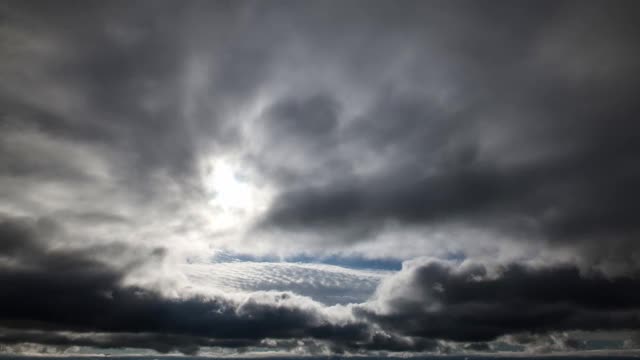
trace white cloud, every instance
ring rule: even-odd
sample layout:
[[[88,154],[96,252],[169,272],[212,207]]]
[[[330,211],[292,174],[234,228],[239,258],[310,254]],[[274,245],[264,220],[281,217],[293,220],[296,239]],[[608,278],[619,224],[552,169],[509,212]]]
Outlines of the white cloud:
[[[194,263],[181,265],[180,268],[187,277],[191,286],[206,289],[228,292],[245,292],[274,290],[283,291],[290,291],[329,305],[363,302],[372,295],[381,280],[391,273],[386,271],[358,270],[323,264],[272,262],[248,262]]]

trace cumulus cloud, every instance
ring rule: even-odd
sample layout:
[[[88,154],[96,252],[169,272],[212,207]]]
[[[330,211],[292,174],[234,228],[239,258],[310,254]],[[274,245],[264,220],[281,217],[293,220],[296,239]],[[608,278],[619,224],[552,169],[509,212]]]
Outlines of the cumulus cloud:
[[[49,248],[46,241],[38,237],[38,222],[10,218],[3,220],[0,226],[2,242],[0,277],[6,288],[0,296],[0,316],[2,326],[12,329],[27,330],[47,330],[115,333],[91,340],[81,336],[74,342],[75,337],[58,334],[19,332],[14,336],[3,336],[2,341],[11,343],[22,339],[52,345],[57,339],[62,343],[80,345],[94,344],[103,347],[123,346],[121,342],[140,340],[138,347],[145,347],[147,343],[160,343],[163,338],[171,339],[164,344],[170,349],[203,345],[217,345],[231,346],[235,340],[240,347],[268,338],[286,338],[309,337],[322,340],[351,341],[366,339],[366,324],[354,322],[349,314],[339,309],[331,310],[310,299],[287,292],[254,292],[244,296],[237,296],[185,294],[179,297],[171,297],[156,291],[126,284],[125,277],[137,263],[133,262],[120,267],[106,263],[94,255],[112,251],[114,256],[126,256],[125,249],[100,249],[92,248],[73,250]],[[151,256],[161,256],[162,251],[152,250]],[[141,333],[149,333],[149,337],[136,336]],[[172,341],[184,345],[171,346]],[[133,333],[131,340],[126,333]]]
[[[638,279],[634,277],[609,277],[598,271],[584,274],[574,265],[535,266],[522,264],[511,264],[496,266],[466,262],[461,264],[432,259],[408,261],[402,271],[386,280],[378,289],[376,300],[355,312],[407,335],[461,341],[489,341],[503,335],[528,332],[537,334],[555,331],[584,330],[592,331],[601,330],[636,329],[640,326],[639,300],[632,289],[638,286]]]
[[[545,334],[551,332],[577,330],[598,331],[640,328],[640,314],[634,289],[639,285],[636,277],[609,277],[598,271],[584,274],[574,265],[552,267],[516,264],[503,265],[423,259],[406,262],[401,271],[384,279],[370,300],[360,304],[328,306],[289,291],[265,291],[258,288],[273,279],[273,275],[252,280],[252,275],[237,280],[236,289],[213,286],[216,292],[183,288],[178,295],[130,284],[126,278],[136,270],[163,260],[163,249],[138,249],[137,254],[128,246],[60,248],[44,237],[56,227],[53,221],[5,217],[1,224],[0,278],[7,287],[0,297],[1,342],[8,345],[28,343],[66,347],[70,346],[147,348],[162,352],[179,351],[188,354],[197,353],[200,347],[219,347],[247,349],[253,347],[296,348],[302,340],[309,351],[349,352],[384,351],[445,351],[447,345],[438,341],[472,342],[461,348],[465,351],[486,351],[492,349],[485,343],[512,334]],[[307,272],[327,271],[327,265],[285,265],[283,273],[323,280],[321,276]],[[331,292],[307,288],[313,281],[290,285],[289,290],[316,297],[331,297]],[[274,270],[275,264],[238,263],[242,272],[253,268]],[[579,349],[580,341],[568,339],[561,346]],[[117,262],[101,260],[105,254],[118,258]],[[224,274],[215,281],[230,281],[234,278]],[[340,270],[351,276],[358,271]],[[215,270],[215,265],[209,265],[207,270]],[[341,272],[329,265],[328,270]]]

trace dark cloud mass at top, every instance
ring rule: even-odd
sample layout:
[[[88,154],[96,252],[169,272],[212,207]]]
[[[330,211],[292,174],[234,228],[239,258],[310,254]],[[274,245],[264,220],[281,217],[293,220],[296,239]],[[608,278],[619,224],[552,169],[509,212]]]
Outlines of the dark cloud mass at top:
[[[406,1],[66,1],[0,1],[0,353],[30,353],[35,345],[63,352],[78,347],[95,352],[124,348],[195,354],[203,349],[236,352],[271,351],[295,354],[468,353],[517,349],[527,351],[578,351],[597,336],[620,340],[620,349],[637,350],[640,309],[639,285],[640,137],[638,90],[640,86],[639,5],[633,1]],[[404,262],[399,272],[311,263],[322,258]],[[222,254],[240,254],[228,262],[217,261]],[[294,265],[276,259],[306,259]]]

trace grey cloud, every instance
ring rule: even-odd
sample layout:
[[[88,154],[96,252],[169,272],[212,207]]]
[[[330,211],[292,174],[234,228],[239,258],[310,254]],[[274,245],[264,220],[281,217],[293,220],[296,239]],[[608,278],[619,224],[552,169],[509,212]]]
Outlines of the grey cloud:
[[[622,2],[608,8],[595,4],[559,4],[553,10],[542,5],[527,18],[509,5],[501,13],[488,8],[482,10],[463,7],[454,12],[461,22],[445,25],[435,22],[431,31],[424,30],[425,41],[414,50],[427,64],[427,52],[446,61],[438,67],[447,81],[433,81],[435,87],[447,84],[454,88],[449,96],[436,94],[428,81],[430,68],[405,68],[409,90],[400,90],[400,84],[391,80],[363,115],[349,120],[337,143],[308,159],[316,165],[336,153],[355,166],[369,154],[374,171],[345,173],[326,166],[324,182],[283,188],[261,226],[304,232],[334,231],[336,238],[364,242],[388,220],[414,226],[454,223],[491,231],[498,235],[535,241],[553,247],[571,247],[589,263],[617,263],[622,267],[633,268],[639,254],[634,240],[638,231],[633,214],[637,213],[638,195],[632,186],[639,178],[634,160],[639,150],[633,140],[639,130],[634,119],[638,111],[635,95],[638,79],[629,58],[638,59],[638,53],[633,36],[635,26],[629,15],[638,12],[634,4]],[[589,53],[602,51],[600,43],[589,46],[586,39],[592,36],[607,42],[606,69],[593,56],[581,59],[581,74],[571,74],[567,69],[575,59],[560,48]],[[428,41],[433,32],[443,35],[441,41]],[[383,56],[370,60],[382,64],[388,58]],[[300,115],[300,123],[311,117]],[[599,31],[586,24],[600,25]],[[418,30],[408,27],[407,35]],[[343,230],[357,227],[357,232]],[[475,32],[471,26],[481,25]]]
[[[285,133],[294,135],[298,134],[307,138],[312,141],[315,139],[321,139],[323,135],[331,132],[337,127],[338,113],[338,105],[332,97],[315,95],[317,96],[301,100],[277,103],[269,110],[267,115],[273,124],[267,129],[274,131],[276,136]]]
[[[100,259],[110,251],[116,256],[122,257],[131,252],[126,246],[119,249],[87,248],[74,250],[51,247],[38,228],[47,224],[27,219],[4,218],[0,225],[0,278],[5,289],[0,296],[0,325],[7,328],[0,340],[6,343],[31,342],[46,344],[95,346],[102,347],[127,346],[157,349],[165,352],[175,349],[188,353],[196,352],[199,346],[245,347],[265,339],[311,338],[340,346],[367,347],[370,337],[368,324],[334,317],[321,304],[289,292],[256,292],[236,299],[219,295],[209,296],[188,295],[173,298],[152,290],[125,284],[125,278],[132,270],[153,258],[163,256],[162,251],[156,250],[122,267],[116,267]],[[102,332],[104,336],[89,339],[85,336],[74,337],[50,331],[69,331],[81,333]]]
[[[286,187],[299,187],[311,179],[331,179],[342,172],[350,173],[351,164],[334,153],[336,147],[340,145],[342,113],[342,105],[340,100],[325,91],[312,94],[290,94],[278,99],[260,114],[252,129],[254,136],[259,139],[261,146],[257,148],[258,153],[250,153],[246,156],[247,160],[255,166],[262,175],[271,181]],[[326,174],[327,167],[333,169],[332,173]]]
[[[47,331],[37,331],[2,329],[0,336],[0,344],[9,345],[32,343],[51,346],[63,350],[72,346],[83,346],[100,349],[125,348],[151,349],[163,353],[178,351],[186,355],[196,355],[200,347],[216,347],[241,348],[259,344],[253,340],[220,340],[178,335],[154,334],[124,333],[91,334],[65,333],[59,333]]]
[[[553,331],[584,330],[592,331],[601,330],[636,329],[640,326],[639,301],[632,290],[638,286],[638,278],[624,277],[610,278],[598,271],[583,275],[574,265],[538,267],[519,264],[509,264],[493,269],[481,264],[456,264],[432,260],[421,261],[415,260],[380,287],[377,299],[377,307],[364,306],[356,310],[362,315],[406,335],[462,341],[489,341],[503,335],[527,332],[542,334]]]
[[[55,2],[8,1],[0,10],[0,211],[26,218],[5,217],[0,224],[0,279],[11,291],[0,293],[0,342],[28,341],[95,346],[134,346],[191,353],[199,346],[247,347],[268,338],[326,345],[335,351],[386,350],[426,351],[440,348],[439,339],[476,342],[468,350],[484,350],[484,341],[521,331],[637,329],[638,213],[640,201],[637,134],[639,70],[637,3],[629,1],[575,3],[562,1],[477,3],[469,1],[396,3],[383,1],[273,2]],[[199,172],[202,161],[228,154],[234,155],[257,181],[273,190],[275,198],[248,238],[258,237],[266,248],[352,250],[357,244],[366,255],[373,240],[388,224],[417,234],[408,241],[392,231],[389,257],[427,235],[425,229],[440,226],[484,231],[517,249],[535,245],[552,253],[568,251],[567,263],[534,268],[517,263],[506,265],[492,278],[486,265],[461,268],[441,263],[424,263],[400,273],[411,281],[377,301],[392,310],[381,314],[363,305],[356,306],[357,321],[338,323],[328,307],[288,292],[253,292],[242,305],[228,296],[168,298],[162,291],[123,284],[130,274],[148,265],[145,257],[162,264],[164,253],[177,249],[153,250],[182,234],[188,243],[191,235],[206,244],[212,236],[206,225],[215,220],[206,209],[196,208],[209,200]],[[295,289],[323,300],[342,291],[332,287],[314,288],[305,283]],[[106,333],[102,339],[68,338],[61,331]],[[289,284],[252,284],[251,290],[293,290]],[[309,243],[292,244],[299,233],[313,235]],[[470,248],[477,239],[445,239]],[[488,251],[500,252],[504,242],[496,241]],[[276,236],[257,237],[274,229]],[[52,216],[56,221],[32,220]]]
[[[225,28],[225,17],[235,18],[244,6],[196,2],[188,4],[157,3],[149,7],[147,3],[129,4],[121,3],[105,4],[91,2],[76,6],[52,6],[30,2],[12,2],[3,11],[7,36],[17,36],[14,48],[3,49],[16,60],[4,62],[1,70],[7,80],[2,89],[3,116],[8,126],[24,127],[28,123],[46,136],[74,143],[89,143],[124,152],[108,159],[133,192],[151,191],[148,178],[163,170],[179,181],[187,183],[194,172],[199,151],[230,137],[223,124],[221,105],[210,82],[213,77],[225,75],[224,83],[240,82],[247,74],[240,70],[231,75],[228,71],[213,74],[209,53],[222,43],[233,40],[221,38],[239,34]],[[199,56],[204,63],[200,72],[193,63]],[[227,51],[230,57],[244,57],[243,52]],[[36,165],[23,171],[39,171],[43,166]],[[204,33],[213,34],[209,39],[196,39]],[[237,61],[230,61],[226,67],[236,66]],[[19,160],[29,154],[15,154]],[[204,76],[203,86],[196,84]],[[36,46],[45,43],[44,49]]]
[[[527,241],[539,237],[551,243],[575,244],[598,262],[596,248],[605,237],[622,250],[633,241],[636,195],[630,185],[636,181],[633,113],[637,112],[633,90],[639,81],[632,75],[638,54],[632,40],[634,4],[619,1],[615,6],[546,2],[533,5],[481,6],[464,2],[398,5],[379,2],[360,12],[358,4],[275,5],[206,3],[135,5],[89,3],[69,10],[26,2],[5,8],[7,35],[14,45],[22,35],[25,45],[2,48],[13,56],[1,68],[8,79],[2,93],[3,113],[11,129],[28,124],[45,136],[74,144],[102,146],[101,157],[107,164],[121,190],[137,200],[146,193],[162,199],[164,189],[153,181],[158,174],[166,174],[193,193],[202,194],[197,172],[199,159],[217,152],[239,152],[280,193],[263,222],[284,230],[358,228],[334,237],[361,240],[370,236],[387,220],[415,225],[460,222],[499,233],[525,227]],[[81,185],[96,180],[63,160],[47,163],[32,161],[34,149],[10,150],[4,174],[24,178],[38,172],[44,181],[78,172]],[[229,115],[252,102],[259,89],[268,92],[267,110],[251,121],[247,134],[240,130],[244,122]],[[632,265],[638,255],[612,248],[607,257]],[[255,143],[256,137],[265,140],[258,149],[246,150],[242,146]]]

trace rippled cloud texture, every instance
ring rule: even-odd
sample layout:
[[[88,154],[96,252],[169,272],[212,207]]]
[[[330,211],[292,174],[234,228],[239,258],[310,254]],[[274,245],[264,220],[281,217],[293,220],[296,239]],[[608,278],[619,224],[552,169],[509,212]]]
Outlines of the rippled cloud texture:
[[[640,133],[638,91],[640,87],[639,5],[633,1],[590,2],[540,1],[65,1],[2,1],[0,14],[0,353],[113,353],[254,354],[472,354],[492,352],[565,353],[569,352],[634,353],[640,346],[640,189]]]

